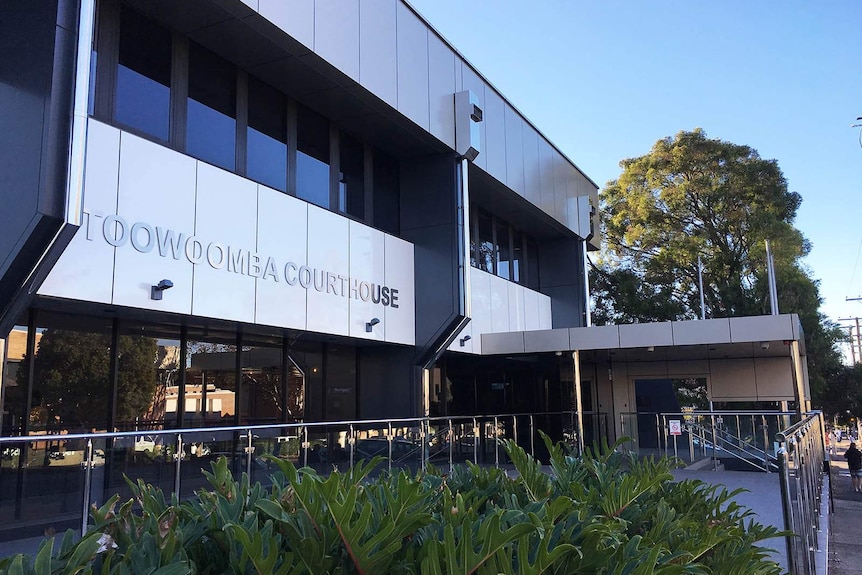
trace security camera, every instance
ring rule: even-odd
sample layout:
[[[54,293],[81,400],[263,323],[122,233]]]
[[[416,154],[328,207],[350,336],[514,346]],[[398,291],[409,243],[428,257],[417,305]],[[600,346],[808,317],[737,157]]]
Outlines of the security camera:
[[[151,286],[151,300],[162,300],[163,293],[164,291],[173,287],[173,282],[167,279],[163,279],[155,285]]]

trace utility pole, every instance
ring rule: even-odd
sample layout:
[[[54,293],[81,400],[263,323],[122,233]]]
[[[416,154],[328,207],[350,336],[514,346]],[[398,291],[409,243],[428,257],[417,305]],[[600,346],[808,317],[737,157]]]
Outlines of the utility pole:
[[[858,317],[839,318],[838,322],[854,322],[856,331],[855,340],[853,333],[853,325],[845,326],[840,326],[849,330],[851,354],[854,366],[857,362],[857,356],[859,361],[862,362],[862,331],[860,331],[860,321],[862,321],[862,317]]]

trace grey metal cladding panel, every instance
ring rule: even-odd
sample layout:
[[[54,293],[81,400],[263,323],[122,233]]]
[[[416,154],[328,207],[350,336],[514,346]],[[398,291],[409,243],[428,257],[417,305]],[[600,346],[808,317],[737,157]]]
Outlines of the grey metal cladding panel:
[[[359,58],[360,44],[359,37],[360,33],[359,24],[360,17],[359,8],[359,0],[315,0],[314,37],[314,48],[315,52],[351,78],[358,81],[359,77],[360,63]]]
[[[523,157],[525,178],[524,191],[523,196],[531,203],[537,207],[541,205],[541,176],[539,160],[538,135],[534,128],[524,121],[522,134],[523,140]]]
[[[567,328],[558,329],[531,331],[524,332],[525,352],[529,353],[553,351],[566,351],[570,349],[569,332]]]
[[[541,185],[540,196],[540,201],[538,205],[545,213],[552,214],[554,207],[555,187],[554,182],[555,178],[554,171],[554,159],[556,152],[543,136],[539,136],[538,143],[540,178]]]
[[[479,100],[480,106],[485,114],[487,114],[485,102],[485,96],[486,84],[467,63],[461,60],[462,75],[462,90],[470,90]],[[487,169],[487,148],[486,121],[480,122],[480,146],[481,150],[474,162],[475,165],[483,169]]]
[[[310,48],[314,47],[314,24],[315,0],[259,0],[259,13],[299,42]]]
[[[523,136],[524,122],[520,115],[508,104],[505,104],[505,130],[506,152],[506,184],[521,196],[525,195],[524,143]]]
[[[555,149],[553,153],[554,159],[554,177],[555,187],[553,212],[550,213],[556,220],[566,225],[567,223],[567,208],[566,201],[568,193],[568,183],[574,170],[565,158]]]
[[[573,349],[590,350],[595,349],[616,349],[620,347],[620,341],[619,328],[616,324],[615,325],[601,326],[575,328],[571,328],[569,331],[570,344]]]
[[[566,205],[566,226],[581,237],[585,237],[588,233],[589,229],[582,230],[580,225],[578,203],[577,204],[578,190],[578,181],[582,175],[578,171],[573,168],[567,168],[569,175],[566,179],[567,184],[565,205]]]
[[[504,332],[500,333],[489,333],[481,335],[481,347],[483,355],[521,353],[525,352],[524,332]]]
[[[455,53],[442,40],[433,33],[428,34],[430,129],[431,133],[449,146],[454,149],[455,143],[454,95],[456,90],[455,71]]]
[[[458,57],[456,55],[455,64],[456,92],[460,92],[464,89],[463,86],[462,69],[464,65],[463,61]]]
[[[398,110],[417,124],[427,130],[429,129],[429,103],[428,30],[425,24],[409,9],[400,2],[397,6],[397,71],[398,93]]]
[[[487,155],[486,171],[500,182],[506,182],[505,108],[503,98],[491,88],[487,88],[485,94],[485,104],[482,124],[486,125],[486,138],[483,146],[482,153]]]
[[[779,340],[792,340],[794,336],[793,315],[789,314],[756,316],[730,318],[730,329],[731,341],[735,343],[744,342]]]
[[[361,0],[360,5],[360,46],[359,51],[360,65],[359,80],[362,85],[394,108],[397,108],[398,96],[396,48],[397,44],[396,27],[396,10],[397,0]]]

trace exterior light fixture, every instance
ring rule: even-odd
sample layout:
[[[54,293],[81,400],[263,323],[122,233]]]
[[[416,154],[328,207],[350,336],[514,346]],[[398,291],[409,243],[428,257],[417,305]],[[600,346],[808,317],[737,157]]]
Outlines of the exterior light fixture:
[[[366,332],[372,332],[374,326],[380,323],[380,319],[375,317],[370,320],[370,321],[366,323]]]
[[[770,342],[768,341],[762,341],[760,344],[761,349],[764,350],[768,350],[770,346]]]
[[[647,352],[654,352],[655,349],[654,346],[648,346],[646,349]]]
[[[151,286],[151,300],[162,300],[164,291],[173,287],[173,282],[168,279],[163,279],[155,285]]]
[[[460,347],[464,347],[466,342],[472,339],[473,338],[469,335],[465,335],[464,337],[459,340]]]

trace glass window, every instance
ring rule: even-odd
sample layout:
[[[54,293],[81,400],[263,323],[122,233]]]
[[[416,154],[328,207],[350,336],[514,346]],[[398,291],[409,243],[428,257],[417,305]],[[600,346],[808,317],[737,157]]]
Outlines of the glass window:
[[[511,275],[510,264],[511,254],[509,232],[509,226],[503,221],[497,219],[495,223],[496,231],[496,249],[497,275],[505,279],[511,279]]]
[[[117,81],[115,118],[117,122],[166,142],[169,137],[171,59],[171,32],[123,6],[120,19],[119,62]]]
[[[478,268],[489,273],[494,273],[494,253],[493,234],[492,219],[490,215],[483,211],[477,210],[478,234],[478,249],[477,258]]]
[[[189,91],[187,116],[187,153],[223,168],[234,171],[236,163],[236,70],[232,65],[205,49],[194,43],[189,44]]]
[[[538,250],[537,245],[532,240],[527,240],[526,243],[527,256],[526,260],[527,278],[526,285],[533,289],[539,289],[539,273]]]
[[[187,346],[187,366],[185,390],[185,406],[179,406],[179,387],[169,388],[171,392],[167,404],[168,413],[176,413],[178,409],[185,408],[184,416],[187,427],[207,427],[233,425],[236,420],[236,337],[230,333],[217,334],[205,333],[190,330]]]
[[[248,86],[247,170],[248,177],[278,190],[285,191],[287,178],[286,107],[284,97],[276,90],[253,77],[249,77]]]
[[[360,219],[365,217],[364,168],[364,150],[362,144],[342,131],[339,138],[339,162],[340,166],[339,183],[339,211]]]
[[[297,197],[315,204],[326,209],[330,209],[330,185],[329,122],[323,117],[302,106],[298,106],[297,115],[297,166],[296,181]]]
[[[522,283],[524,279],[521,272],[523,264],[523,234],[519,231],[513,230],[512,237],[513,238],[512,245],[511,270],[512,274],[511,280],[517,283]]]
[[[373,203],[374,217],[373,224],[378,228],[386,232],[397,235],[400,231],[399,220],[400,203],[399,198],[399,166],[398,161],[375,149],[373,165]]]

